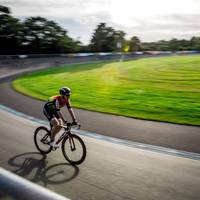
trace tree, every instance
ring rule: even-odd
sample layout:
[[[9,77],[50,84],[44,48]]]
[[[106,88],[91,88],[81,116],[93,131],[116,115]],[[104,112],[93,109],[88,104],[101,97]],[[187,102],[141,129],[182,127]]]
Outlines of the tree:
[[[80,42],[76,41],[75,41],[67,35],[67,31],[65,30],[56,23],[53,21],[51,21],[41,17],[29,17],[31,18],[27,18],[24,22],[24,31],[25,39],[23,44],[26,46],[26,52],[33,53],[65,53],[74,52],[78,51],[80,47],[79,46]]]
[[[200,50],[200,37],[194,37],[190,39],[192,40],[181,39],[177,39],[175,38],[168,41],[162,40],[161,40],[157,42],[141,43],[141,50],[146,51],[175,51],[184,50]]]
[[[92,37],[90,46],[92,51],[99,52],[109,52],[116,51],[118,50],[117,43],[119,42],[123,42],[124,40],[125,33],[122,31],[117,31],[112,28],[107,26],[106,23],[100,23],[95,30]]]
[[[62,48],[60,41],[61,40],[68,35],[65,34],[68,33],[54,22],[41,17],[29,17],[31,18],[27,18],[24,22],[24,31],[25,39],[23,44],[26,46],[26,50],[28,50],[30,54],[31,53],[50,53],[59,52]]]
[[[80,41],[76,41],[71,38],[67,36],[65,36],[58,41],[58,45],[60,48],[60,52],[69,53],[73,52],[74,53],[83,51],[82,50],[82,43]]]
[[[122,51],[125,45],[125,38],[124,38],[126,34],[124,33],[126,32],[120,31],[115,31],[114,36],[115,40],[114,38],[114,46],[115,48],[116,46],[115,51]]]
[[[129,40],[127,45],[129,46],[129,51],[131,52],[135,52],[139,50],[140,50],[141,46],[141,44],[140,40],[137,36],[133,36],[133,38],[132,36],[130,40]]]
[[[20,52],[21,43],[23,36],[23,27],[22,25],[17,18],[15,18],[10,15],[10,9],[4,6],[0,6],[0,48],[0,54],[15,54],[19,52]]]
[[[10,9],[7,7],[0,5],[0,13],[6,14],[10,14]]]
[[[191,49],[194,50],[200,50],[200,37],[192,37],[190,41]]]

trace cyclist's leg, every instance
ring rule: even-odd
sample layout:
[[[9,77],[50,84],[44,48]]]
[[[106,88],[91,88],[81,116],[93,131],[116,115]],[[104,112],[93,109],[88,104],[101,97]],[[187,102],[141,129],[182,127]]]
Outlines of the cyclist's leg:
[[[51,110],[47,104],[45,104],[43,112],[45,116],[46,116],[50,123],[51,129],[51,142],[54,142],[55,135],[60,131],[61,127],[58,125],[61,125],[62,121],[59,117],[58,113],[55,111],[52,110],[52,108]]]
[[[61,126],[62,120],[60,118],[54,117],[53,117],[50,122],[52,125],[51,135],[51,139],[53,142],[56,135],[61,129],[60,124]]]
[[[43,113],[49,121],[50,122],[53,117],[53,116],[49,109],[47,105],[45,103],[45,105],[43,109]]]
[[[53,126],[56,126],[54,125],[55,123],[53,119],[55,118],[55,117],[47,105],[46,103],[43,110],[43,113],[49,121],[50,125],[51,132],[52,132]],[[50,136],[51,141],[50,142],[54,140],[54,137],[51,137],[54,135],[51,133]]]

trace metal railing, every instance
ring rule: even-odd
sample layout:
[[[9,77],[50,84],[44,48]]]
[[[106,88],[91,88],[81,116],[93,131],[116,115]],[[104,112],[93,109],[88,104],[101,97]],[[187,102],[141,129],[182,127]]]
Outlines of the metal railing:
[[[56,193],[49,190],[33,183],[18,176],[2,168],[0,168],[0,199],[4,199],[12,197],[12,199],[27,200],[69,200],[69,199]]]

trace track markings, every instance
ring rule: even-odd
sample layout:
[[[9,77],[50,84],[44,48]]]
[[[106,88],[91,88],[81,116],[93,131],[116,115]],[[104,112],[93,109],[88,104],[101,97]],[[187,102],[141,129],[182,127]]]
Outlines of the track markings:
[[[200,154],[196,153],[178,150],[169,148],[152,145],[148,144],[140,143],[122,139],[120,139],[108,136],[101,135],[96,133],[82,130],[77,130],[73,129],[73,131],[81,135],[93,138],[104,141],[110,142],[115,144],[124,145],[130,147],[135,148],[152,151],[180,157],[190,158],[191,159],[200,160]],[[49,125],[49,124],[47,121],[41,120],[25,114],[17,111],[13,109],[7,107],[1,104],[0,105],[0,109],[8,112],[25,119],[28,120],[29,120],[38,124]]]

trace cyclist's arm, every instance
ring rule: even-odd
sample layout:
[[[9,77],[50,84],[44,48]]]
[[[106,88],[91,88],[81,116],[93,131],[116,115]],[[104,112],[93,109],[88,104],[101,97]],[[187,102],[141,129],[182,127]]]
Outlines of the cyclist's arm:
[[[66,105],[70,114],[73,121],[73,122],[77,122],[75,114],[71,106],[70,99]]]

